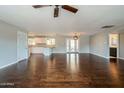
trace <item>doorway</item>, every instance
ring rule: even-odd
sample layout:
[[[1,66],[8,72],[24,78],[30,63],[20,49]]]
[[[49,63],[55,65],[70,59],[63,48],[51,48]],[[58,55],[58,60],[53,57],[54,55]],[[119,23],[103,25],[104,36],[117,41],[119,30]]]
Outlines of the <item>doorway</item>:
[[[69,53],[79,53],[79,39],[75,40],[71,38],[69,38],[68,40],[67,38],[66,45],[66,52]]]
[[[114,59],[118,58],[119,56],[119,35],[117,34],[109,34],[109,58]]]

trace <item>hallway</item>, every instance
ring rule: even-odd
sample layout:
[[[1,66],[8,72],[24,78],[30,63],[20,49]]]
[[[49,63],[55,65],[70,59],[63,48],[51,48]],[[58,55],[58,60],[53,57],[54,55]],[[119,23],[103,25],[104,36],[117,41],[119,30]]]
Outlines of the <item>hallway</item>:
[[[39,54],[33,55],[32,54],[28,62],[25,60],[13,65],[0,70],[0,81],[3,81],[1,83],[9,83],[12,85],[8,85],[4,86],[0,85],[0,87],[47,87],[47,88],[51,87],[55,88],[58,87],[62,87],[66,88],[68,87],[72,88],[81,87],[124,87],[124,62],[123,60],[112,60],[110,61],[106,59],[90,54],[83,53],[81,54],[52,54],[52,55],[48,57]],[[71,58],[75,58],[77,60],[75,60]]]

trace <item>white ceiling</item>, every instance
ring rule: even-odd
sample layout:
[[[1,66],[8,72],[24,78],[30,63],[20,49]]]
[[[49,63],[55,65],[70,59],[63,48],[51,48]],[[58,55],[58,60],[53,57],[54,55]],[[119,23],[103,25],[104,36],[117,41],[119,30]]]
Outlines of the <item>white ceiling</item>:
[[[86,34],[90,35],[95,33],[98,32],[102,31],[101,27],[105,25],[114,25],[116,26],[110,29],[106,29],[104,30],[111,31],[116,31],[119,29],[123,29],[124,25],[124,6],[118,6],[120,5],[114,6],[88,6],[84,5],[80,6],[73,6],[79,9],[79,11],[75,14],[72,13],[62,9],[60,9],[60,14],[58,18],[54,18],[53,16],[53,12],[54,6],[37,9],[32,8],[32,6],[28,5],[1,5],[0,8],[0,20],[2,20],[9,23],[17,26],[21,28],[25,29],[30,32],[37,32],[47,34],[45,33],[62,34],[69,34],[73,32],[79,32],[82,34]]]

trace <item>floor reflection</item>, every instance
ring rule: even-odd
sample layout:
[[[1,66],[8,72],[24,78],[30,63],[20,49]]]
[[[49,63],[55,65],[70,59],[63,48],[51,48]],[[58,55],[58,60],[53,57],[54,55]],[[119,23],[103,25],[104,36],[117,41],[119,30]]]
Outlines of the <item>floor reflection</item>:
[[[108,60],[110,60],[110,65],[109,63],[110,68],[109,66],[111,76],[113,81],[113,83],[121,82],[119,78],[119,74],[118,63],[119,65],[118,61],[120,60],[116,59],[112,59],[114,58]],[[118,83],[119,85],[121,84],[119,83]]]
[[[79,69],[79,54],[73,53],[75,54],[69,54],[65,55],[67,56],[67,66],[70,72],[71,71],[73,73],[77,72]]]
[[[0,70],[0,82],[8,82],[16,84],[15,85],[11,87],[48,87],[46,88],[51,87],[57,88],[56,87],[60,88],[65,87],[63,88],[71,87],[69,88],[84,87],[124,87],[124,60],[109,60],[90,54],[85,53],[85,54],[64,54],[60,53],[62,54],[54,54],[50,56],[38,55],[32,55],[28,61],[29,62],[25,61],[19,62],[18,64],[14,64],[5,68]],[[0,86],[1,87],[8,87],[6,86]]]

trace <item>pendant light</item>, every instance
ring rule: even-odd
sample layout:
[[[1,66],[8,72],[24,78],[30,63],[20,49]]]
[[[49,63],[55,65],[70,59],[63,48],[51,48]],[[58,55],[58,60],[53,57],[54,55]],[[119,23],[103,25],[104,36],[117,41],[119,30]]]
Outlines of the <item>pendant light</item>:
[[[79,37],[76,32],[75,35],[73,37],[74,40],[78,40],[79,38]]]

